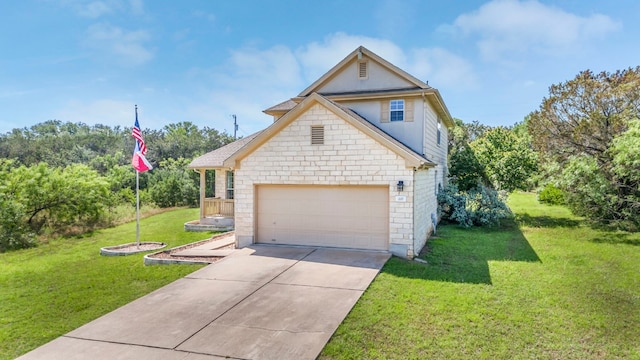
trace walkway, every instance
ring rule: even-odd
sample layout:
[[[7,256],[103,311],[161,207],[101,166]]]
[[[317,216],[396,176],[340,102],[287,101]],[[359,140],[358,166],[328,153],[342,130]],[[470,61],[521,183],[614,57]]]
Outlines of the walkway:
[[[168,359],[198,360],[230,358],[237,359],[315,359],[340,324],[391,255],[387,253],[315,248],[255,245],[241,250],[219,262],[208,266],[149,294],[28,353],[18,359]]]

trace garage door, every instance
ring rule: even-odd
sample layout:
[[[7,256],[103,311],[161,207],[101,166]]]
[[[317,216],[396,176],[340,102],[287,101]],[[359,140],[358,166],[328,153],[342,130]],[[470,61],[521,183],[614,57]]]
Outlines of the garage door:
[[[257,242],[262,243],[341,247],[347,248],[387,250],[389,229],[388,206],[389,198],[388,187],[354,186],[308,186],[286,185],[259,185],[257,189]]]

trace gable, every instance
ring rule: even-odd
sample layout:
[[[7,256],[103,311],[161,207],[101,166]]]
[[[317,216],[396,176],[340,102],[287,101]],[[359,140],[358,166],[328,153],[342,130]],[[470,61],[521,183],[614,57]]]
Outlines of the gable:
[[[375,91],[378,90],[403,89],[417,89],[416,85],[386,68],[371,58],[363,56],[362,60],[354,59],[347,63],[344,67],[316,89],[316,92],[323,94]]]
[[[354,175],[348,179],[354,181],[362,179],[365,175],[386,169],[385,171],[406,171],[407,167],[405,159],[352,125],[351,123],[319,103],[315,104],[241,160],[239,168],[245,171],[255,171],[259,169],[280,169],[277,175],[281,177],[283,173],[290,172],[285,178],[294,182],[302,182],[306,179],[321,178],[330,182],[336,175],[345,176]],[[322,128],[321,139],[318,143],[314,129]],[[372,170],[371,165],[380,168],[367,173],[366,169]],[[270,179],[269,174],[264,174],[266,180]]]
[[[307,88],[301,92],[298,96],[303,97],[307,96],[315,92],[324,94],[329,93],[328,89],[336,89],[339,90],[330,92],[350,92],[384,90],[403,89],[432,89],[428,85],[370,51],[362,46],[360,46]],[[349,89],[348,86],[354,85],[351,80],[347,81],[347,78],[354,78],[361,83],[357,87]],[[358,63],[367,63],[368,73],[363,73]],[[385,83],[389,86],[380,86]],[[375,76],[381,77],[377,80]]]
[[[424,166],[430,167],[435,165],[419,154],[407,147],[350,110],[339,105],[315,93],[306,98],[292,110],[259,134],[256,138],[226,160],[224,164],[229,167],[239,167],[241,160],[249,155],[265,143],[285,129],[288,126],[302,116],[317,111],[317,105],[346,122],[373,140],[390,150],[404,159],[406,163],[406,167],[418,168]],[[350,150],[359,150],[355,139],[342,139],[354,146]],[[323,116],[317,119],[317,125],[325,125],[325,120],[329,120],[329,116]],[[311,136],[311,129],[309,128],[300,136]],[[295,149],[285,149],[288,150],[295,151]]]

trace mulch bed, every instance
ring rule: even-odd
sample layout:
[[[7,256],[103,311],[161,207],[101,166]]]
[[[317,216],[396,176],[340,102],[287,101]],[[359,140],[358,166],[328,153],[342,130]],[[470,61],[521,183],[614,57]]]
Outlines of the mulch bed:
[[[210,239],[188,244],[154,254],[147,255],[148,258],[159,259],[180,260],[207,263],[213,263],[221,260],[225,257],[219,256],[179,256],[174,254],[178,252],[196,247],[211,242],[219,240],[227,236],[232,236],[233,234],[226,233],[216,236],[215,236]],[[221,250],[234,249],[236,245],[231,244],[223,247],[216,250]]]

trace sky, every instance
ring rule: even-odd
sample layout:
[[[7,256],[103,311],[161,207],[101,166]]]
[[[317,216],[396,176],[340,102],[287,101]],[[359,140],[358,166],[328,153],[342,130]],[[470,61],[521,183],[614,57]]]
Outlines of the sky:
[[[132,127],[137,103],[141,128],[160,129],[170,123],[189,122],[233,134],[233,114],[239,123],[238,136],[245,136],[269,126],[273,119],[261,111],[296,95],[361,45],[439,90],[452,116],[467,122],[476,121],[489,126],[511,126],[539,107],[550,86],[572,79],[582,70],[611,72],[640,65],[640,0],[523,0],[464,1],[396,0],[251,1],[247,0],[0,0],[0,134],[50,120]]]

